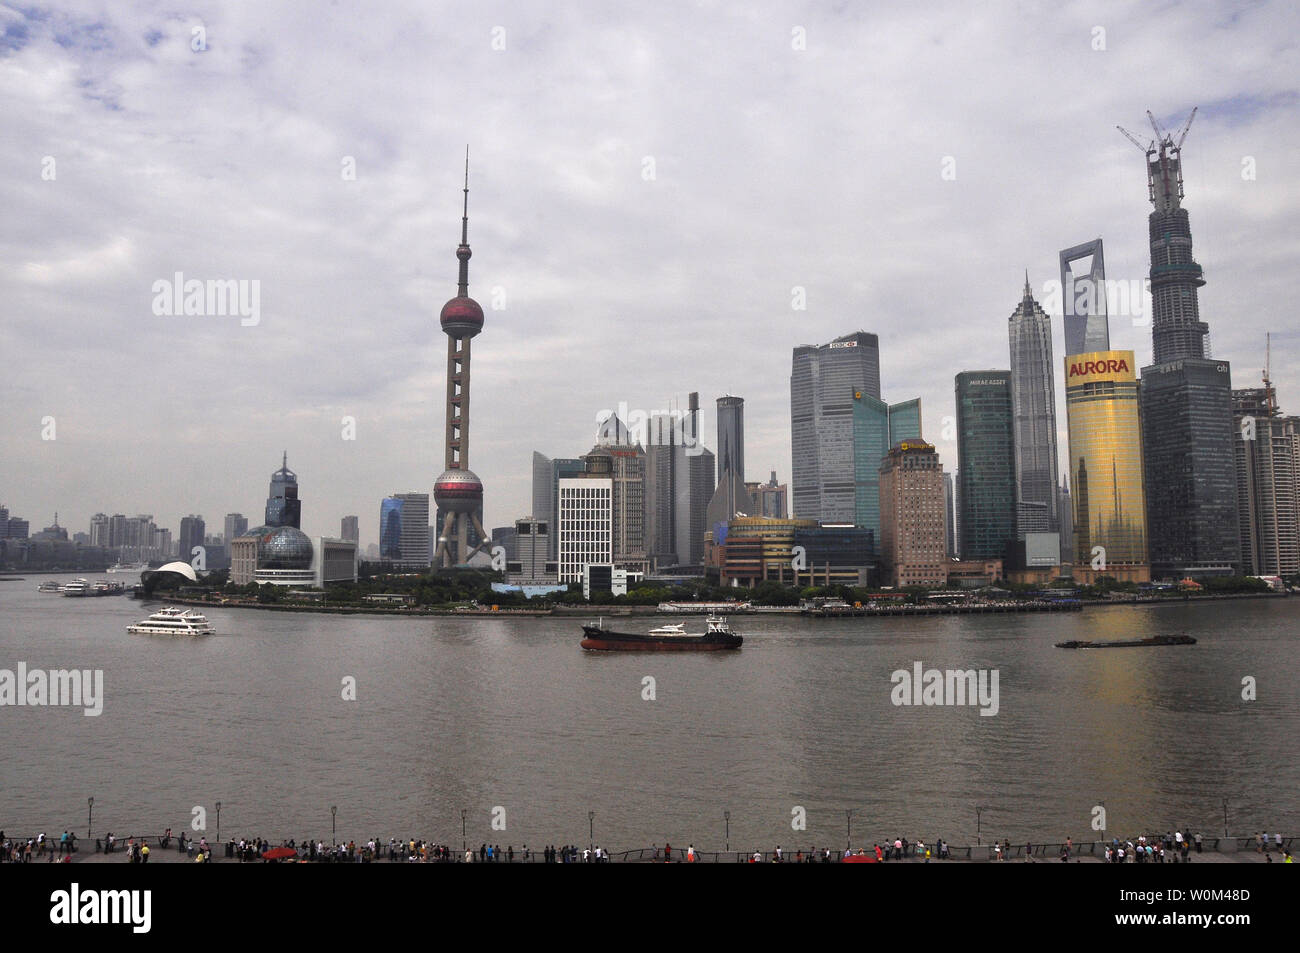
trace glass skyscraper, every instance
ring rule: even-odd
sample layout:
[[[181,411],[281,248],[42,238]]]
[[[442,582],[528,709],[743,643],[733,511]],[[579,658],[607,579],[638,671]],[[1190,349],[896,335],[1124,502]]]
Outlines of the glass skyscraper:
[[[963,371],[955,377],[956,416],[958,459],[959,552],[963,560],[991,560],[1006,558],[1009,542],[1016,540],[1016,480],[1011,372],[1004,370]]]
[[[891,405],[858,389],[852,392],[853,455],[855,493],[853,522],[858,526],[872,530],[876,541],[881,539],[880,484],[880,467],[892,448],[905,440],[922,440],[920,398]]]
[[[431,546],[432,531],[429,522],[429,493],[405,493],[392,495],[382,501],[380,523],[380,550],[381,558],[392,560],[395,564],[407,568],[426,568],[431,565],[433,550]]]
[[[1033,298],[1026,274],[1023,299],[1009,318],[1009,330],[1017,508],[1016,537],[1023,540],[1027,532],[1059,533],[1058,503],[1059,487],[1051,319]]]
[[[1240,438],[1233,424],[1229,367],[1225,362],[1188,358],[1142,369],[1140,404],[1146,485],[1155,491],[1148,495],[1149,561],[1156,578],[1235,574],[1241,566],[1237,473],[1234,440]]]
[[[401,534],[403,499],[391,497],[383,500],[381,504],[380,527],[380,558],[396,561],[401,560]]]
[[[301,529],[301,503],[298,497],[298,486],[296,474],[287,468],[287,452],[285,452],[280,470],[272,474],[265,512],[265,525],[269,527],[290,526]]]
[[[1070,441],[1069,454],[1075,541],[1074,577],[1088,583],[1102,574],[1133,582],[1149,581],[1142,437],[1138,409],[1138,388],[1132,351],[1107,351],[1065,357],[1066,399]]]
[[[856,498],[853,419],[853,394],[858,391],[878,400],[880,396],[879,352],[878,336],[859,331],[823,345],[796,347],[793,352],[791,380],[792,484],[792,509],[794,517],[849,524],[855,520]]]
[[[1065,355],[1079,354],[1110,350],[1103,241],[1099,238],[1062,250],[1059,254],[1062,296]],[[1071,266],[1074,262],[1084,258],[1091,258],[1089,273],[1085,277],[1075,279]]]

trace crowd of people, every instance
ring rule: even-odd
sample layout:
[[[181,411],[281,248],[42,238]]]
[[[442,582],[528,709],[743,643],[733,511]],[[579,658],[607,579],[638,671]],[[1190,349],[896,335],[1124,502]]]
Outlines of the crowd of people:
[[[65,830],[59,838],[55,839],[42,832],[32,837],[15,839],[6,837],[4,831],[0,830],[0,863],[29,863],[43,859],[48,862],[63,861],[69,860],[72,853],[76,851],[76,834]]]
[[[358,841],[330,845],[305,837],[301,843],[291,839],[276,845],[265,839],[243,837],[225,842],[224,857],[246,863],[286,860],[334,863],[369,863],[377,861],[420,863],[505,863],[526,862],[563,863],[609,863],[609,852],[598,846],[548,845],[540,851],[482,843],[479,848],[465,847],[461,849],[416,838]],[[778,845],[768,856],[758,850],[748,857],[750,863],[827,863],[856,857],[883,862],[911,859],[926,862],[950,858],[950,846],[940,837],[932,845],[900,837],[854,850],[809,847],[791,852]],[[1193,852],[1203,853],[1203,834],[1184,834],[1181,829],[1104,843],[1100,859],[1110,863],[1189,863]],[[57,839],[43,832],[28,838],[10,839],[0,829],[0,863],[67,862],[78,849],[77,834],[66,830]],[[148,863],[151,849],[145,837],[133,836],[122,839],[110,832],[95,841],[95,852],[124,852],[129,863]],[[177,850],[197,862],[211,862],[213,849],[204,835],[195,840],[183,832],[174,838],[170,827],[157,839],[158,849],[169,850],[174,840]],[[1254,833],[1255,848],[1271,864],[1276,853],[1284,864],[1294,862],[1281,833],[1260,832]],[[702,858],[693,844],[677,852],[668,843],[653,852],[655,861],[694,863]],[[1015,853],[1008,839],[990,845],[990,860],[1007,862]],[[1074,860],[1075,846],[1068,836],[1063,844],[1052,847],[1062,861]],[[1025,844],[1022,859],[1031,862],[1046,852],[1046,845]]]

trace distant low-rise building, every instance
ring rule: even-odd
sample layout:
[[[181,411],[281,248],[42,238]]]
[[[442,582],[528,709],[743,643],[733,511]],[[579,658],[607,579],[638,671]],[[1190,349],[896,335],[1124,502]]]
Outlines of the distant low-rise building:
[[[947,563],[946,586],[965,589],[981,588],[993,585],[1003,578],[1003,560],[960,560]]]
[[[722,548],[720,579],[721,585],[751,587],[765,581],[772,581],[785,585],[793,585],[795,581],[793,550],[796,531],[817,528],[817,521],[810,519],[779,519],[760,517],[747,517],[730,520],[726,525],[726,536],[714,543]]]
[[[849,524],[826,524],[821,526],[795,529],[793,539],[795,557],[792,561],[795,584],[801,586],[829,586],[833,585],[868,586],[870,573],[876,568],[875,535],[873,530]]]

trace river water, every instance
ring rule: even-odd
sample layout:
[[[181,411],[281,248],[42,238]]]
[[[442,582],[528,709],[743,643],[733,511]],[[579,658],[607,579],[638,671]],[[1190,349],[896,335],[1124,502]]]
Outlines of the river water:
[[[659,843],[721,850],[728,841],[735,850],[844,845],[851,816],[853,844],[899,836],[967,843],[1005,837],[1016,843],[1093,839],[1094,808],[1104,803],[1108,835],[1180,826],[1222,834],[1225,797],[1232,834],[1300,830],[1296,738],[1300,723],[1300,599],[1093,608],[1077,613],[828,620],[759,616],[732,619],[747,641],[738,653],[592,654],[579,649],[580,620],[555,618],[398,619],[221,609],[205,610],[219,634],[198,640],[130,635],[124,630],[159,606],[119,597],[74,599],[37,593],[31,578],[0,583],[0,669],[103,669],[103,714],[87,718],[79,708],[0,707],[0,828],[10,833],[87,829],[87,797],[94,796],[94,833],[147,833],[187,829],[200,806],[212,837],[220,800],[222,836],[330,837],[332,805],[340,839],[399,836],[461,844],[461,809],[471,844],[588,843],[590,811],[595,842],[612,850]],[[999,695],[996,716],[972,706],[895,706],[892,672],[928,668],[997,670]],[[1139,637],[1182,631],[1197,637],[1197,646],[1073,652],[1052,647],[1064,639]],[[1256,700],[1241,698],[1246,677],[1256,679]]]

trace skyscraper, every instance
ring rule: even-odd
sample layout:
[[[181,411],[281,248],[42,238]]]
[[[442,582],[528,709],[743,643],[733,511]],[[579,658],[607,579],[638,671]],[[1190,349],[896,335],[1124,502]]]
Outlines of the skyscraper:
[[[359,542],[359,518],[354,515],[343,516],[341,522],[341,538],[348,541]]]
[[[426,568],[430,565],[431,545],[429,515],[429,495],[424,493],[395,493],[382,501],[380,519],[380,554],[382,559],[391,560],[396,567],[417,569]]]
[[[688,397],[688,412],[681,419],[675,414],[656,414],[649,419],[646,470],[646,530],[651,562],[657,567],[702,565],[704,556],[704,538],[709,529],[708,508],[716,487],[714,454],[704,447],[700,439],[698,393],[692,391]]]
[[[1109,339],[1103,246],[1102,238],[1098,238],[1059,252],[1066,355],[1108,351],[1110,347]],[[1075,279],[1070,265],[1089,256],[1091,260],[1088,276]]]
[[[298,486],[296,474],[287,468],[287,450],[283,456],[281,469],[272,474],[265,511],[265,525],[271,527],[290,526],[301,529],[301,503],[298,497]]]
[[[639,445],[611,444],[597,446],[584,457],[585,472],[593,472],[593,456],[601,456],[607,461],[595,461],[595,470],[609,477],[612,489],[611,504],[611,562],[618,567],[637,572],[646,572],[649,567],[645,537],[645,487],[646,453]]]
[[[1060,524],[1061,560],[1062,564],[1073,563],[1075,551],[1074,534],[1074,512],[1071,494],[1068,483],[1063,483],[1060,487],[1058,497],[1058,513]]]
[[[708,530],[714,532],[716,542],[719,524],[724,524],[738,514],[756,515],[757,505],[744,482],[744,398],[725,396],[717,399],[717,422],[718,450],[716,458],[718,469],[718,483],[707,506],[706,523]]]
[[[946,549],[948,558],[954,560],[957,556],[957,547],[955,513],[955,488],[952,474],[944,472],[944,498]]]
[[[558,484],[559,546],[558,570],[560,583],[583,581],[585,566],[611,564],[613,559],[613,497],[612,458],[606,454],[592,453],[586,459],[587,470],[580,476],[560,479]]]
[[[205,525],[202,515],[191,515],[181,518],[178,539],[180,559],[189,563],[194,556],[195,548],[203,546],[205,537]]]
[[[758,486],[757,491],[758,513],[753,515],[770,518],[781,519],[786,519],[788,510],[787,503],[788,489],[786,485],[778,483],[775,471],[771,471],[769,482]]]
[[[891,449],[880,467],[880,505],[882,532],[880,539],[880,552],[885,578],[894,586],[925,585],[944,585],[947,580],[943,470],[934,447],[922,441],[904,441]]]
[[[1009,543],[1016,539],[1016,480],[1011,372],[1002,370],[960,372],[955,379],[956,415],[960,488],[958,503],[961,509],[959,551],[963,560],[993,560],[1006,558]]]
[[[1153,306],[1153,366],[1143,368],[1140,398],[1146,497],[1151,572],[1159,577],[1222,575],[1238,572],[1242,560],[1230,373],[1228,362],[1205,359],[1205,338],[1209,327],[1199,319],[1198,288],[1204,284],[1201,267],[1193,260],[1188,212],[1180,206],[1184,191],[1181,169],[1181,146],[1191,122],[1190,116],[1177,141],[1151,121],[1158,137],[1145,147],[1148,195],[1154,207],[1147,220],[1151,254],[1150,278]]]
[[[1033,298],[1027,273],[1022,300],[1009,319],[1009,330],[1017,508],[1016,515],[1016,538],[1023,540],[1027,532],[1059,533],[1058,504],[1059,479],[1051,325],[1050,318]]]
[[[727,395],[717,399],[717,444],[716,461],[720,477],[719,485],[723,484],[721,477],[729,472],[735,473],[743,486],[745,474],[744,447],[744,398]]]
[[[1235,444],[1238,480],[1238,505],[1243,573],[1289,577],[1300,572],[1300,445],[1300,432],[1295,418],[1281,416],[1271,384],[1266,378],[1264,387],[1232,390],[1234,417],[1238,435]]]
[[[881,466],[891,448],[904,441],[921,441],[921,411],[919,398],[890,405],[856,388],[851,396],[854,476],[855,492],[853,521],[855,525],[872,530],[876,541],[881,539],[879,479]]]
[[[856,496],[852,396],[857,390],[875,399],[880,399],[879,347],[877,335],[859,331],[823,345],[794,347],[791,378],[791,407],[793,516],[827,522],[852,523],[855,518]]]
[[[1146,527],[1146,499],[1142,459],[1142,439],[1138,410],[1138,390],[1132,351],[1113,351],[1065,357],[1066,400],[1069,436],[1070,480],[1074,511],[1074,578],[1087,584],[1106,574],[1122,581],[1150,581]]]
[[[471,340],[483,329],[484,315],[481,306],[468,295],[468,263],[472,255],[468,240],[468,153],[467,149],[461,241],[456,253],[459,263],[458,294],[444,305],[440,313],[440,326],[448,338],[446,404],[445,469],[434,484],[434,497],[442,523],[434,558],[445,568],[462,565],[490,539],[482,524],[483,485],[469,467],[469,432]],[[470,549],[470,524],[477,533],[478,542]]]
[[[555,487],[550,458],[537,451],[532,452],[531,498],[532,502],[531,515],[549,526],[553,523]],[[548,545],[552,534],[546,533]]]
[[[224,538],[228,549],[235,539],[245,535],[248,528],[248,519],[239,513],[227,513],[224,520]]]

